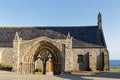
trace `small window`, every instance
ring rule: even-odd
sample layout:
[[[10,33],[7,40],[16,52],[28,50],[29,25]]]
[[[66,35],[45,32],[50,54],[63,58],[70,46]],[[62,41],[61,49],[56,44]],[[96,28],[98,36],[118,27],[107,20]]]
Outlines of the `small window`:
[[[78,63],[83,63],[83,55],[78,55]]]

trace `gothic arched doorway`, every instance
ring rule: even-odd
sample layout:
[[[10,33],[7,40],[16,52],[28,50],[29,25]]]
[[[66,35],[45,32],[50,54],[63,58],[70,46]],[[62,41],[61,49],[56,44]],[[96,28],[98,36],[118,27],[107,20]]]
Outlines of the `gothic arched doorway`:
[[[28,52],[24,57],[24,61],[22,63],[22,67],[20,68],[24,68],[21,70],[25,72],[23,73],[35,73],[35,63],[38,59],[41,60],[42,64],[41,64],[43,68],[42,67],[43,71],[43,74],[46,74],[46,63],[49,62],[49,71],[52,72],[54,73],[52,74],[60,74],[62,69],[61,62],[61,60],[60,51],[57,49],[58,48],[51,43],[46,41],[42,41],[40,42],[38,47]]]

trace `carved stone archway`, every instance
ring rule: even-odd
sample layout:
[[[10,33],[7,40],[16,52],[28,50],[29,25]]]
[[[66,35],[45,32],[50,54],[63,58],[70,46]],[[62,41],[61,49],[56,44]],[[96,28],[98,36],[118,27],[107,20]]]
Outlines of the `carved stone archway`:
[[[46,74],[46,60],[47,62],[50,57],[53,62],[54,66],[54,68],[53,73],[56,74],[60,74],[62,69],[61,63],[61,59],[60,52],[57,48],[56,46],[49,42],[45,41],[40,41],[37,45],[31,48],[23,57],[23,61],[22,61],[20,66],[21,68],[20,69],[22,73],[34,73],[35,71],[35,62],[39,57],[43,63],[43,65],[44,69],[43,74]],[[51,57],[48,56],[51,55]]]

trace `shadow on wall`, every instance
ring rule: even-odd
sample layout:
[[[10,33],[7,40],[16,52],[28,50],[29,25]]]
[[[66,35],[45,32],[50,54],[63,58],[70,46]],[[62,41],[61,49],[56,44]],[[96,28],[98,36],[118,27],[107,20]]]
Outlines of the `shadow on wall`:
[[[101,52],[97,57],[97,70],[104,70],[104,52]]]

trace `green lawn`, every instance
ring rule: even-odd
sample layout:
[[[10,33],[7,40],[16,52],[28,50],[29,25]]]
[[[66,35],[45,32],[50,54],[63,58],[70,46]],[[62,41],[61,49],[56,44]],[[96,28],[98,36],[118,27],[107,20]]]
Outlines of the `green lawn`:
[[[35,74],[42,75],[43,72],[35,72]]]
[[[120,72],[120,68],[110,68],[110,72]]]

